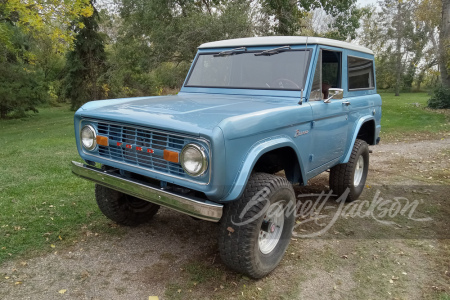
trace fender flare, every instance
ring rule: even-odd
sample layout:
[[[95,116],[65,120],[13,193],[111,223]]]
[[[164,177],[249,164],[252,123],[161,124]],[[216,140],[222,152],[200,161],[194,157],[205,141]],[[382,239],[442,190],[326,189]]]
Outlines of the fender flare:
[[[356,124],[354,131],[353,129],[353,134],[351,142],[348,149],[347,148],[346,155],[344,156],[344,160],[340,163],[346,163],[349,161],[351,153],[359,131],[363,125],[365,123],[372,120],[375,121],[375,118],[372,116],[366,116],[361,118],[360,118]]]
[[[224,202],[231,201],[238,199],[242,194],[244,190],[253,169],[256,163],[262,155],[268,152],[279,148],[288,147],[292,148],[296,154],[299,164],[302,178],[306,178],[306,174],[303,165],[303,163],[300,157],[294,142],[290,138],[286,136],[274,136],[276,137],[267,138],[259,141],[254,144],[247,153],[234,182],[230,191],[220,202]]]

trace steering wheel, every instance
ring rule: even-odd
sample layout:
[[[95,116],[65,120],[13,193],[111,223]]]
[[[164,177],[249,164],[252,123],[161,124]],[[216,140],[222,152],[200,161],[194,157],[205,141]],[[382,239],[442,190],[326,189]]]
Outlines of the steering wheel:
[[[300,89],[300,88],[296,83],[291,80],[284,78],[279,78],[271,82],[270,86],[277,87],[283,89],[295,88]]]

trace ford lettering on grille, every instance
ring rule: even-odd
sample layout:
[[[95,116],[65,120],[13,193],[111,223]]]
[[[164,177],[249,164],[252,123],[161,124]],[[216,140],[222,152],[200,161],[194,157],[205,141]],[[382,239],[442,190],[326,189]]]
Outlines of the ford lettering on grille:
[[[179,164],[169,162],[163,159],[163,153],[165,149],[172,149],[180,152],[184,145],[188,143],[188,140],[182,137],[150,130],[120,125],[98,122],[98,135],[107,136],[109,140],[109,146],[99,146],[99,156],[118,161],[143,167],[153,170],[178,176],[185,177],[185,172]]]

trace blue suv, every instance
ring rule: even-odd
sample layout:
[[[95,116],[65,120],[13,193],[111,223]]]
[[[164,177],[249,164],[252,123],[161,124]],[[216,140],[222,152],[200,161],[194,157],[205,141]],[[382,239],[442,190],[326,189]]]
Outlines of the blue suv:
[[[173,96],[143,97],[86,102],[75,114],[75,132],[78,151],[85,163],[72,162],[73,173],[96,183],[95,194],[99,209],[110,219],[123,225],[135,225],[149,220],[164,206],[197,218],[219,223],[219,250],[223,262],[231,268],[254,278],[260,278],[272,271],[280,262],[289,243],[295,222],[296,200],[292,184],[305,185],[310,179],[330,169],[330,189],[348,201],[356,200],[363,190],[368,173],[369,159],[369,145],[376,145],[380,141],[381,98],[376,89],[374,58],[372,50],[349,43],[322,38],[275,36],[235,39],[212,42],[201,45],[180,92]],[[281,170],[286,176],[277,176]]]

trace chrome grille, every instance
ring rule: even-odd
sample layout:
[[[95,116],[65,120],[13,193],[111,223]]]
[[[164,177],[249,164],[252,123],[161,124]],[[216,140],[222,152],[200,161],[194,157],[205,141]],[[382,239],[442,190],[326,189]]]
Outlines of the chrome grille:
[[[188,139],[174,135],[154,131],[145,129],[128,126],[98,122],[97,127],[99,135],[108,137],[109,141],[109,147],[103,146],[99,146],[99,156],[126,163],[143,167],[161,172],[184,177],[186,175],[181,165],[163,160],[163,153],[164,149],[168,149],[177,151],[181,151],[184,145],[188,143]],[[132,149],[126,149],[123,145],[128,145],[132,145]],[[142,147],[145,151],[136,151],[136,147]],[[151,149],[154,153],[147,153],[145,149]],[[117,143],[124,144],[118,147]]]

